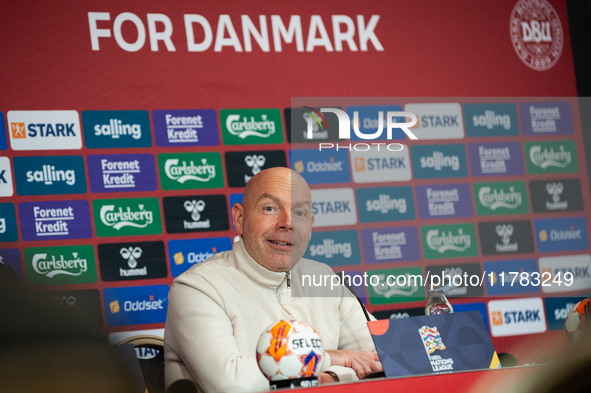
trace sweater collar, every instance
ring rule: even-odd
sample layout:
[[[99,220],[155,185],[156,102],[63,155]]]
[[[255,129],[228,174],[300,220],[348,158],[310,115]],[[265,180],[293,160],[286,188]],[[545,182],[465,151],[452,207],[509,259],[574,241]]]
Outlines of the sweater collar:
[[[246,249],[241,238],[239,242],[234,243],[232,251],[235,257],[235,267],[255,284],[264,288],[275,291],[279,287],[286,287],[286,272],[276,272],[269,270],[261,265],[252,258]]]

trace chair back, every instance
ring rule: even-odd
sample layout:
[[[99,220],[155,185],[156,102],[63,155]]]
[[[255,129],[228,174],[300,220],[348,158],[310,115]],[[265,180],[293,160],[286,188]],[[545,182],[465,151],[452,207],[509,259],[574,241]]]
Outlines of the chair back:
[[[163,340],[161,337],[150,335],[137,335],[125,339],[118,343],[118,345],[132,344],[136,348],[149,348],[159,351],[153,358],[147,359],[138,359],[147,389],[147,393],[165,393],[164,374],[164,361]]]

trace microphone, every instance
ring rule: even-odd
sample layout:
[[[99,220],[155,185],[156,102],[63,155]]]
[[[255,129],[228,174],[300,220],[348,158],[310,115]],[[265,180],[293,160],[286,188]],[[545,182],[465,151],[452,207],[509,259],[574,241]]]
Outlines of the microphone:
[[[198,391],[196,385],[190,380],[186,379],[176,380],[173,384],[172,383],[166,391],[166,393],[198,393]]]
[[[349,277],[350,276],[346,276],[344,271],[342,273],[341,271],[341,276],[343,284],[352,294],[358,301],[361,307],[368,322],[372,321],[371,320],[367,311],[361,300],[356,293],[355,289],[351,286],[349,281]]]

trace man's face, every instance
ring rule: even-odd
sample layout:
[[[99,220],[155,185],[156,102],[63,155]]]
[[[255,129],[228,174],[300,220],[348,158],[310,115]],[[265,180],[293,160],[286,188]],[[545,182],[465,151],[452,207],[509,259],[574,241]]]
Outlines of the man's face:
[[[270,170],[261,173],[251,180],[247,190],[248,194],[243,201],[243,205],[234,205],[233,210],[234,224],[237,230],[242,236],[245,247],[249,254],[261,265],[269,270],[276,271],[287,271],[291,269],[292,265],[298,262],[306,251],[308,243],[311,237],[311,229],[314,221],[314,217],[311,211],[311,197],[309,189],[304,180],[297,175],[291,176],[291,171],[286,169],[280,170]]]

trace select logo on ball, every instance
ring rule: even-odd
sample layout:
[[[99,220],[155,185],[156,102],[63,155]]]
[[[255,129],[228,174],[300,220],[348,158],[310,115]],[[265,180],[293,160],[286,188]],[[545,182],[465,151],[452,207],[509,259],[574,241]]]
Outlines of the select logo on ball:
[[[320,372],[324,358],[324,345],[318,332],[310,325],[304,322],[296,320],[282,320],[268,327],[261,336],[257,345],[257,361],[261,370],[270,381],[279,381],[314,377]]]

